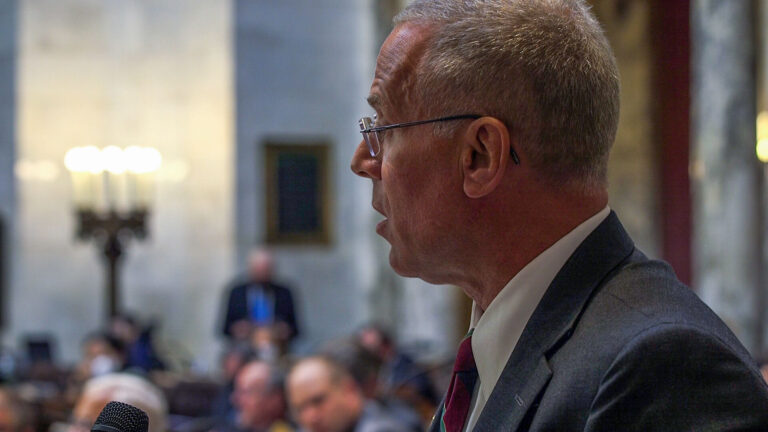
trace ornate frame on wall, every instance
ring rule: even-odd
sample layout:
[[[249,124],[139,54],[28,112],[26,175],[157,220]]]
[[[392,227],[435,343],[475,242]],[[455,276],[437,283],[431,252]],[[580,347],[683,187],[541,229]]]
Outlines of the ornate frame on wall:
[[[329,155],[331,146],[326,140],[302,139],[272,138],[264,141],[265,184],[266,188],[265,199],[266,242],[270,244],[329,245],[332,239]]]

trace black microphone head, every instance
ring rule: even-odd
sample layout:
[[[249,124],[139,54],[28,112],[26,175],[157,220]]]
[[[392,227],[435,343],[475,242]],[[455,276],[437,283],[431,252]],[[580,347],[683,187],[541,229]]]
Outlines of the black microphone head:
[[[147,414],[140,409],[128,404],[115,401],[108,403],[99,415],[91,431],[110,432],[147,432],[149,422]]]

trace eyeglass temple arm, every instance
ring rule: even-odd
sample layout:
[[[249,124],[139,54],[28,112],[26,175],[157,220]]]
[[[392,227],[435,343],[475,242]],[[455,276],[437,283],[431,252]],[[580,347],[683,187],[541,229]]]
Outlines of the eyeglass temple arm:
[[[519,157],[513,147],[510,146],[510,154],[513,161],[516,165],[520,165],[520,161]]]
[[[482,115],[470,114],[468,115],[460,115],[444,117],[433,119],[424,120],[400,123],[382,126],[375,126],[366,130],[362,130],[361,132],[376,132],[390,129],[407,127],[431,123],[438,122],[455,120],[462,119],[476,119],[482,117]]]
[[[368,127],[360,130],[360,133],[368,133],[381,131],[390,129],[399,128],[418,125],[436,122],[468,118],[478,118],[483,117],[480,115],[471,114],[469,115],[459,115],[427,120],[417,121],[374,127]],[[514,148],[510,146],[510,155],[516,165],[520,165],[520,159]],[[361,127],[363,124],[361,121]]]

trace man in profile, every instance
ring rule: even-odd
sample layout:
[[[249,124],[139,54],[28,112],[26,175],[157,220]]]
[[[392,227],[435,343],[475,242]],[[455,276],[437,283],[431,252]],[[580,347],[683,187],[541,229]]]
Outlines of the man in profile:
[[[668,264],[648,259],[637,249],[608,205],[606,170],[619,116],[619,79],[614,57],[597,21],[583,0],[414,0],[395,20],[395,27],[381,48],[368,100],[376,114],[359,119],[363,139],[352,157],[352,171],[373,181],[372,206],[385,217],[375,230],[391,244],[389,263],[400,274],[433,283],[458,285],[474,302],[470,331],[459,347],[452,382],[432,424],[431,431],[659,431],[768,430],[768,390],[748,353],[720,319],[677,279]]]

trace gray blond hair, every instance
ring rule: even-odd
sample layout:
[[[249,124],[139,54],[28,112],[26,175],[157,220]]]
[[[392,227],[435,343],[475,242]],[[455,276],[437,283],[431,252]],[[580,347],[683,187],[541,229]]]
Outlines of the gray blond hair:
[[[416,0],[395,17],[395,25],[410,23],[431,27],[427,49],[418,66],[413,86],[416,97],[429,116],[447,115],[466,112],[494,116],[505,122],[532,166],[554,184],[590,191],[606,188],[608,155],[615,138],[619,114],[619,78],[614,56],[599,24],[583,0]]]
[[[165,397],[160,389],[142,377],[126,373],[112,373],[93,378],[86,382],[81,396],[96,399],[102,399],[106,402],[114,400],[132,405],[146,412],[149,418],[149,432],[165,432],[167,425],[168,405]]]

